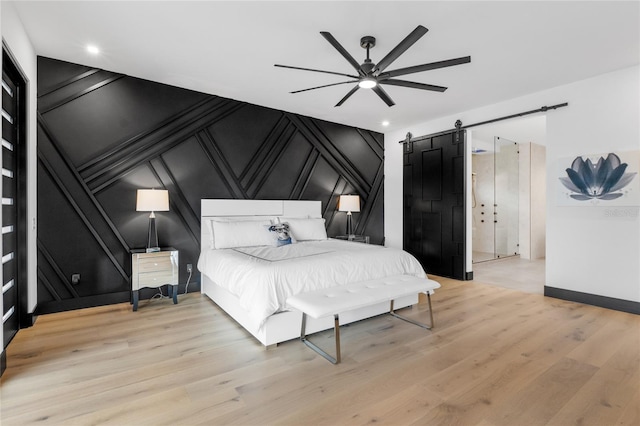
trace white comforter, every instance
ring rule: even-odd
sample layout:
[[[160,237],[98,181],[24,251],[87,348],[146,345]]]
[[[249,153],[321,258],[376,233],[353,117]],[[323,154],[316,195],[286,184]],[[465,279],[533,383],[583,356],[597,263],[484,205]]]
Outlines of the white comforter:
[[[286,310],[286,298],[297,293],[394,275],[404,274],[422,277],[427,276],[418,261],[411,255],[401,250],[373,245],[329,239],[331,240],[305,242],[279,247],[254,247],[234,249],[209,250],[202,253],[198,262],[198,269],[213,281],[238,297],[241,305],[254,319],[262,325],[267,317],[279,311]]]

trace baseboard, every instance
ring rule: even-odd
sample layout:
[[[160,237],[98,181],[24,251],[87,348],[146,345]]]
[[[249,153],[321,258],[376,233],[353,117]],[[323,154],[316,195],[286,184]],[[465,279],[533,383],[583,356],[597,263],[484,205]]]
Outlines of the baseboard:
[[[640,314],[640,302],[637,302],[597,295],[569,290],[546,286],[544,288],[544,295],[547,296],[570,301],[582,303],[605,308],[629,313],[636,314]]]
[[[23,313],[21,316],[20,321],[20,329],[32,327],[35,323],[37,316],[35,313]],[[35,310],[34,308],[34,312],[37,310],[37,305]]]
[[[63,300],[49,303],[45,302],[38,305],[35,314],[39,315],[72,310],[100,306],[121,303],[130,301],[131,293],[130,291],[113,293]]]
[[[35,311],[32,315],[34,322],[37,315],[53,313],[113,304],[127,302],[132,303],[130,290],[123,292],[111,293],[107,294],[90,296],[59,301],[46,302],[38,304]],[[140,300],[150,299],[160,291],[156,288],[142,288],[139,295]],[[189,284],[188,293],[200,293],[200,281],[194,281]],[[179,284],[179,294],[183,294],[185,289],[185,284]],[[167,296],[167,286],[160,287],[164,295]]]
[[[473,271],[468,271],[470,272],[465,272],[465,275],[464,280],[473,280]]]
[[[6,355],[6,350],[4,350],[0,355],[0,376],[2,376],[2,375],[6,369],[7,364]]]

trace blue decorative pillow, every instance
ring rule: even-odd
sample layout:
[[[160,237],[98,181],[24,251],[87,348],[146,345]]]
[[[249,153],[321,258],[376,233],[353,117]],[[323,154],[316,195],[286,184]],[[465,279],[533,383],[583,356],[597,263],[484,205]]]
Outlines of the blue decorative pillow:
[[[275,237],[276,247],[292,244],[292,240],[289,227],[289,223],[283,223],[273,224],[267,227],[268,231]]]

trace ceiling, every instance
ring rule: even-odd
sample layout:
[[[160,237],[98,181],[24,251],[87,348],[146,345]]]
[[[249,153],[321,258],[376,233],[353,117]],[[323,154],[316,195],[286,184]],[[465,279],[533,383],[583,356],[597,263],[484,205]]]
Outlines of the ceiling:
[[[275,2],[271,1],[179,1],[104,2],[90,1],[18,1],[14,5],[38,55],[69,61],[260,105],[381,132],[401,129],[413,124],[479,107],[638,64],[640,53],[640,3],[603,1],[536,2],[432,1]],[[388,108],[371,90],[358,90],[342,107],[333,107],[351,89],[349,84],[294,94],[290,91],[343,81],[345,77],[273,67],[275,63],[347,73],[355,72],[349,64],[318,32],[328,31],[361,63],[366,56],[359,43],[361,36],[371,35],[377,38],[377,44],[371,51],[371,58],[376,63],[418,25],[426,26],[429,31],[386,70],[471,55],[471,63],[402,77],[406,80],[445,86],[450,89],[441,93],[391,86],[384,88],[397,105]],[[87,53],[86,47],[91,42],[102,50],[96,57]],[[391,123],[388,127],[381,126],[384,119]]]

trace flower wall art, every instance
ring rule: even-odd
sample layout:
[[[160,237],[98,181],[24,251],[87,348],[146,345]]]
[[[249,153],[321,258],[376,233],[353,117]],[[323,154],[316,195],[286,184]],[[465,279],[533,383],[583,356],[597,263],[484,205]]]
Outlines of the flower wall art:
[[[640,150],[631,152],[611,153],[591,155],[583,155],[572,158],[560,159],[559,164],[558,204],[576,206],[580,205],[593,206],[635,206],[640,205],[640,178],[638,174],[640,167]]]

